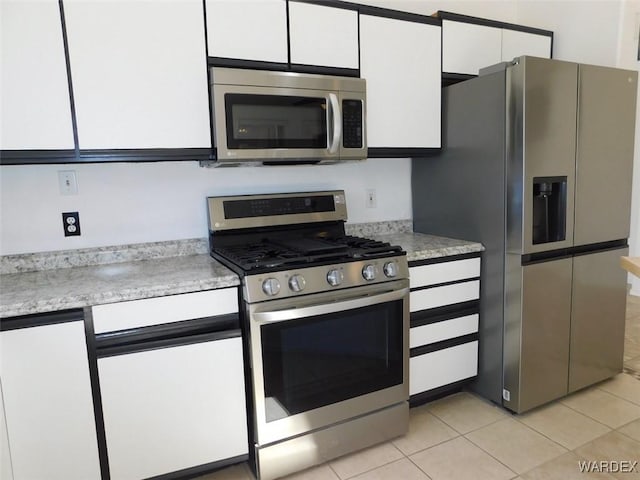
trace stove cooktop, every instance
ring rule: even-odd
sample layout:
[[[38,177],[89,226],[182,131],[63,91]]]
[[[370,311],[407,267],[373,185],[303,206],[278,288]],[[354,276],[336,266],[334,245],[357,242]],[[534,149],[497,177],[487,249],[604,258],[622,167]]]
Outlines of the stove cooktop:
[[[325,238],[297,237],[274,239],[265,239],[259,242],[214,248],[211,253],[224,259],[248,273],[267,270],[278,270],[284,268],[294,268],[330,262],[340,262],[397,255],[403,253],[401,246],[393,246],[388,243],[361,237],[345,235],[344,236]]]

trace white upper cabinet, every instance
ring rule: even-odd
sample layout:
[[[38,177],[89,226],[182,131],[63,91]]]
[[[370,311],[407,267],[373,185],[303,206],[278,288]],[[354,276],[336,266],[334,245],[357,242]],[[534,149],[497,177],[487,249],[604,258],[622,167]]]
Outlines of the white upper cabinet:
[[[289,2],[289,16],[291,63],[296,64],[355,69],[359,69],[358,52],[358,11],[336,8],[320,5]]]
[[[441,29],[439,25],[429,24],[368,15],[360,15],[360,32],[361,76],[367,80],[367,123],[369,148],[438,148],[441,142]]]
[[[442,49],[443,66],[442,71],[446,73],[457,73],[474,75],[478,74],[479,69],[501,62],[502,29],[469,23],[446,20],[442,20]]]
[[[37,2],[18,0],[1,0],[0,5],[0,96],[1,100],[0,115],[0,149],[8,150],[59,149],[74,149],[74,145],[69,92],[59,4],[57,0],[41,0]]]
[[[550,36],[507,29],[502,29],[502,61],[510,61],[516,57],[526,55],[544,58],[551,58],[551,42],[552,40]]]
[[[282,63],[288,63],[287,40],[287,23],[286,0],[253,0],[249,1],[227,0],[206,0],[206,16],[208,47],[208,55],[214,57]]]
[[[552,39],[551,32],[540,30],[524,31],[518,30],[519,26],[515,25],[511,28],[507,25],[489,20],[475,19],[481,23],[468,23],[463,16],[459,21],[456,14],[442,12],[443,44],[443,72],[460,74],[477,75],[480,69],[505,61],[510,61],[516,57],[527,55],[545,58],[551,58],[551,49]]]
[[[80,148],[85,149],[206,148],[211,147],[211,142],[203,5],[201,0],[159,1],[132,1],[64,0],[65,15]],[[47,78],[40,74],[40,82]]]

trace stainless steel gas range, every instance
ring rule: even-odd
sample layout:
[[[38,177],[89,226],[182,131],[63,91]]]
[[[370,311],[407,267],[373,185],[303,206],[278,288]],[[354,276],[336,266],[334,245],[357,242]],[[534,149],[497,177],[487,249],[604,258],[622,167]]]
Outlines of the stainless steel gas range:
[[[244,339],[249,413],[250,464],[257,478],[270,480],[406,433],[408,428],[409,302],[408,267],[405,252],[399,247],[373,240],[345,235],[346,207],[344,191],[319,192],[208,198],[211,255],[239,274],[242,280],[241,316]]]

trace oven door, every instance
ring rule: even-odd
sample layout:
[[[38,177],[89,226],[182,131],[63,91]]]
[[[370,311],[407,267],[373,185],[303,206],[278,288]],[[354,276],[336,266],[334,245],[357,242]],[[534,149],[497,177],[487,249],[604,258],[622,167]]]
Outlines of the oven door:
[[[223,163],[227,162],[248,161],[305,160],[330,161],[339,159],[342,134],[342,123],[339,93],[319,90],[255,86],[214,85],[212,90],[215,122],[214,129],[218,161]]]
[[[409,328],[409,292],[407,279],[382,284],[360,287],[341,292],[333,292],[249,305],[250,339],[253,382],[256,443],[262,445],[320,428],[408,400]]]

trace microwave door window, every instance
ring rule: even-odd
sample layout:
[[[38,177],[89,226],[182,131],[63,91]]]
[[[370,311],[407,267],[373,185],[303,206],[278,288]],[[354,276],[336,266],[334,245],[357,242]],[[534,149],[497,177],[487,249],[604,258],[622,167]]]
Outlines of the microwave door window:
[[[325,98],[293,96],[241,94],[225,94],[227,133],[227,149],[267,149],[272,148],[303,149],[327,149],[327,107]]]

